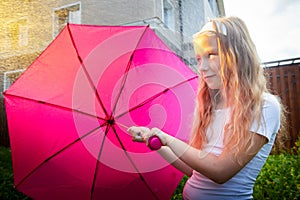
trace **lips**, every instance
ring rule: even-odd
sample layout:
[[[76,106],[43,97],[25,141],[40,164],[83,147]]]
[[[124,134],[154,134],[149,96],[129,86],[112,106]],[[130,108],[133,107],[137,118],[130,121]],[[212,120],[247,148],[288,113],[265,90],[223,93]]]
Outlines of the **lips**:
[[[213,77],[215,77],[214,73],[213,75],[206,75],[202,77],[206,80],[209,79]]]

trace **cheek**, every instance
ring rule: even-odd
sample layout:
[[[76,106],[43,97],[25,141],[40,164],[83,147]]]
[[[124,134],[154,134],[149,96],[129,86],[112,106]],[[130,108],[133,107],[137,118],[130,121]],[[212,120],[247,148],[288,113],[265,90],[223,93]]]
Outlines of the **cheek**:
[[[220,74],[220,64],[218,60],[214,61],[211,61],[210,66],[211,70],[215,72],[216,74]]]
[[[220,70],[221,69],[220,65],[218,61],[214,61],[216,62],[211,62],[210,68],[216,75],[216,81],[219,83],[221,83],[221,79]]]

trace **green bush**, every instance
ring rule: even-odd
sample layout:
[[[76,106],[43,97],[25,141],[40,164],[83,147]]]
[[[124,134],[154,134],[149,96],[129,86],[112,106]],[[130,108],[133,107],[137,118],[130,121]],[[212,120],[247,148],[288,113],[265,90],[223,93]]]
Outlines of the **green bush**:
[[[257,178],[254,188],[253,196],[254,200],[295,200],[300,199],[300,156],[300,136],[296,144],[296,145],[290,153],[283,152],[278,155],[270,155],[267,160],[265,164]],[[182,200],[182,191],[185,183],[187,179],[186,175],[181,181],[173,195],[171,200]]]
[[[30,199],[24,195],[16,190],[15,190],[13,182],[12,164],[11,161],[11,153],[9,148],[1,147],[0,148],[0,199],[3,200],[25,200]]]
[[[278,155],[270,155],[267,160],[267,161],[259,175],[255,184],[254,189],[254,200],[272,199],[273,200],[293,200],[300,199],[300,176],[299,172],[300,168],[300,160],[299,156],[300,150],[300,138],[299,138],[293,151],[289,153],[284,152]],[[13,176],[11,162],[11,153],[9,148],[0,147],[0,200],[28,200],[29,198],[14,189],[13,182]],[[182,190],[186,181],[187,181],[187,176],[184,176],[173,195],[171,200],[182,200]]]
[[[299,138],[293,151],[289,153],[283,152],[278,155],[270,155],[268,158],[266,163],[258,176],[255,184],[254,189],[253,197],[258,200],[262,199],[281,200],[295,200],[300,199],[300,172],[299,174],[300,166],[300,159],[299,155],[300,151],[300,138]]]
[[[184,176],[179,184],[176,189],[172,197],[171,196],[171,200],[182,200],[182,191],[186,182],[188,178],[188,176]]]

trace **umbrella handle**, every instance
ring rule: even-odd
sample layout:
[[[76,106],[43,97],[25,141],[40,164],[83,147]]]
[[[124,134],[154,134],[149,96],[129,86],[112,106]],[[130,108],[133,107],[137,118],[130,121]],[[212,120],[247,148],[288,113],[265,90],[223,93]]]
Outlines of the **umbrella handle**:
[[[159,137],[155,135],[154,135],[150,137],[149,136],[148,143],[148,147],[152,150],[157,150],[161,148],[162,144],[162,143]]]

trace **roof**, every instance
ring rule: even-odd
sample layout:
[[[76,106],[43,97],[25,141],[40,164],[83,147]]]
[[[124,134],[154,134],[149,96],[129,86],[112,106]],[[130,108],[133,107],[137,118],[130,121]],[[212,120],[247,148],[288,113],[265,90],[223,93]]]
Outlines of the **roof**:
[[[300,64],[300,57],[295,57],[297,58],[293,58],[281,60],[266,62],[262,63],[262,66],[265,67],[275,67],[280,66],[299,64],[298,63]]]

